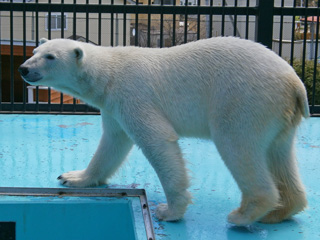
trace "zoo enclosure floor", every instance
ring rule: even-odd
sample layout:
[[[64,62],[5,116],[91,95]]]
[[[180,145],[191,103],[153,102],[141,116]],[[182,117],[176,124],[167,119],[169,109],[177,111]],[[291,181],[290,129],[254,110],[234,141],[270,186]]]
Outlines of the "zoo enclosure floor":
[[[183,139],[179,140],[192,180],[190,191],[193,195],[194,204],[190,205],[184,219],[178,222],[170,223],[157,221],[154,214],[155,207],[158,203],[165,202],[165,196],[159,181],[154,171],[139,149],[134,147],[123,165],[114,177],[109,180],[109,184],[101,187],[116,188],[142,188],[146,189],[157,239],[204,240],[208,239],[231,240],[254,240],[276,240],[283,239],[298,240],[302,239],[313,240],[320,239],[320,231],[319,227],[320,217],[320,118],[310,118],[304,121],[299,128],[296,143],[298,160],[302,179],[306,187],[309,206],[305,211],[295,216],[292,220],[277,224],[262,224],[258,223],[245,227],[234,227],[226,221],[228,213],[238,206],[240,202],[240,192],[212,142],[195,139]],[[101,134],[101,121],[100,116],[56,115],[9,115],[0,114],[0,166],[1,172],[0,187],[31,187],[58,188],[62,187],[56,179],[61,173],[73,170],[84,169],[88,164],[98,145]]]

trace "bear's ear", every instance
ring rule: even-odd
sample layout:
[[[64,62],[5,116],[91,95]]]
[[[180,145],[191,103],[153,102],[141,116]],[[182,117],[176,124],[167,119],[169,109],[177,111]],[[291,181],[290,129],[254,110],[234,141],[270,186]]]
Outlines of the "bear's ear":
[[[78,59],[79,60],[83,58],[83,50],[79,47],[78,47],[74,49],[74,53],[77,60]]]
[[[41,38],[40,41],[40,45],[41,45],[47,42],[49,40],[45,38]]]

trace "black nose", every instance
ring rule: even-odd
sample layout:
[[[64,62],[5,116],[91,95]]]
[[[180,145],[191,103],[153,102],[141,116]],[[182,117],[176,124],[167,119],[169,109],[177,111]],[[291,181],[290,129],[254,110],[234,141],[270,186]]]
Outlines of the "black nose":
[[[28,75],[29,71],[27,67],[23,67],[21,65],[18,69],[18,70],[22,76],[24,76]]]

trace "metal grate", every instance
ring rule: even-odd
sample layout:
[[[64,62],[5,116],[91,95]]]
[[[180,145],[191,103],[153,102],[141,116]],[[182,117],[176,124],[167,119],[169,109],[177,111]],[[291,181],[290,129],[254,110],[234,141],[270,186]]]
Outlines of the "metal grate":
[[[116,189],[94,188],[77,189],[71,188],[20,188],[0,187],[0,196],[19,196],[42,197],[114,197],[118,198],[129,197],[138,197],[140,201],[140,204],[146,232],[146,236],[148,240],[154,240],[155,236],[151,218],[150,211],[148,204],[146,193],[144,189]],[[5,232],[0,231],[0,240],[2,236],[9,237],[4,239],[8,240],[12,238],[14,240],[15,238],[14,231],[15,227],[15,223],[9,222],[0,222],[0,230],[5,226]]]

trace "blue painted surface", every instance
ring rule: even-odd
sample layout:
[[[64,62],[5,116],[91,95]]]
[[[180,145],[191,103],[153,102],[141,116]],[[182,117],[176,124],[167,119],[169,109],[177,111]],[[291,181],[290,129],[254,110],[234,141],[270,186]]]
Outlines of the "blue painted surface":
[[[217,239],[221,240],[246,239],[270,240],[287,239],[294,240],[305,239],[309,240],[320,239],[320,140],[320,118],[311,118],[303,122],[298,132],[297,143],[297,155],[303,181],[307,189],[309,208],[305,211],[295,216],[292,220],[277,224],[264,224],[256,223],[247,227],[238,228],[227,223],[226,218],[229,212],[238,206],[240,202],[240,193],[229,172],[224,165],[215,147],[211,142],[194,139],[183,139],[179,141],[185,156],[192,180],[192,184],[190,188],[194,198],[183,220],[173,223],[159,222],[154,216],[155,205],[166,200],[159,181],[154,171],[138,148],[132,150],[127,161],[113,178],[109,182],[108,188],[145,188],[147,192],[149,203],[151,207],[157,239],[169,239],[196,240]],[[4,187],[61,187],[55,179],[63,172],[85,168],[96,150],[101,134],[101,121],[99,116],[31,115],[0,115],[0,167],[1,171],[0,186]]]
[[[109,239],[128,240],[133,240],[137,239],[134,226],[132,210],[130,200],[124,199],[83,198],[68,197],[68,199],[55,197],[45,198],[20,197],[18,200],[17,197],[7,197],[6,200],[0,199],[0,221],[16,223],[16,239],[25,240],[30,240],[43,239],[50,240],[65,239],[86,240],[90,239],[101,240]]]

